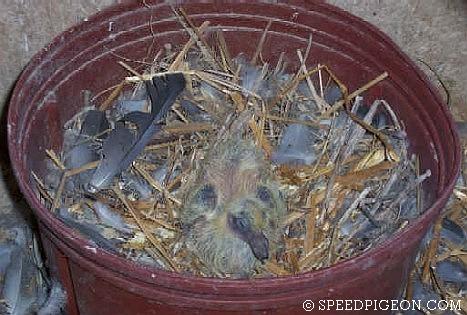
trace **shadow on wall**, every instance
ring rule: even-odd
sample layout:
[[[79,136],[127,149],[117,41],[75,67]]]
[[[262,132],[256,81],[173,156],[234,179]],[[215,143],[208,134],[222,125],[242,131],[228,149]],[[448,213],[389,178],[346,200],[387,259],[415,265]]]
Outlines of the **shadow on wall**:
[[[32,211],[23,196],[16,181],[9,156],[7,134],[7,128],[8,106],[9,101],[13,88],[9,92],[0,114],[0,178],[3,182],[3,192],[7,196],[3,196],[4,204],[0,204],[0,227],[8,228],[21,225],[26,222],[34,225],[35,220],[32,214]]]

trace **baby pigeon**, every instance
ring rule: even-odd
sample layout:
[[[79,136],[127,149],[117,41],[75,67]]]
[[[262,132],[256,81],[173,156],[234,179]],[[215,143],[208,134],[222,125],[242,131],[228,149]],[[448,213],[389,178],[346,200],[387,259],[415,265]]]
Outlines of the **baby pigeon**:
[[[201,259],[205,265],[215,274],[224,274],[235,278],[250,277],[258,263],[263,262],[273,255],[277,250],[282,234],[281,223],[286,211],[286,206],[262,152],[251,140],[244,140],[237,136],[213,146],[189,183],[181,216],[185,234],[187,247]]]

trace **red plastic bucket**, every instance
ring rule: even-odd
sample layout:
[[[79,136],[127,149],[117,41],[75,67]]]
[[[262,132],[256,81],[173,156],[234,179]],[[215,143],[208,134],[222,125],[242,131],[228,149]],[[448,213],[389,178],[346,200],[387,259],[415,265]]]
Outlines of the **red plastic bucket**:
[[[309,33],[313,34],[313,44],[308,63],[318,62],[329,65],[344,82],[348,83],[351,91],[387,70],[390,77],[364,96],[370,100],[383,96],[394,108],[407,130],[412,150],[420,155],[423,169],[431,169],[432,175],[424,187],[430,197],[430,207],[420,218],[379,246],[359,256],[325,269],[296,276],[254,280],[231,280],[190,277],[141,266],[98,249],[56,219],[36,198],[30,174],[31,169],[41,176],[45,173],[45,149],[52,148],[59,152],[61,144],[61,127],[82,105],[81,91],[88,88],[95,94],[118,82],[126,73],[117,63],[118,59],[112,52],[133,59],[142,59],[154,38],[148,25],[151,20],[156,49],[166,43],[183,44],[189,38],[174,17],[169,5],[148,1],[149,8],[135,1],[110,7],[58,36],[53,42],[34,57],[20,78],[11,98],[8,121],[8,137],[11,160],[21,188],[38,219],[49,268],[64,282],[69,298],[67,310],[70,315],[143,314],[166,314],[197,313],[224,314],[229,312],[290,314],[302,311],[302,303],[309,298],[318,310],[320,299],[393,299],[400,294],[422,239],[445,204],[453,188],[460,166],[460,147],[450,115],[438,94],[421,72],[391,40],[371,25],[335,7],[318,2],[309,1],[269,4],[251,1],[247,3],[187,1],[183,6],[197,26],[209,19],[211,26],[222,28],[233,56],[241,52],[253,54],[268,20],[273,19],[263,50],[265,60],[277,60],[279,53],[285,51],[293,63],[298,48],[305,49]]]

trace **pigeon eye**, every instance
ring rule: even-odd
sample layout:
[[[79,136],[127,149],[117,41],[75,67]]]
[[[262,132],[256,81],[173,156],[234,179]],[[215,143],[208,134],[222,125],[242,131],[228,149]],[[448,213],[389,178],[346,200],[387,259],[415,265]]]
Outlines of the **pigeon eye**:
[[[248,221],[244,218],[234,218],[234,222],[235,221],[237,226],[241,229],[245,229],[248,225]]]
[[[211,208],[215,208],[217,203],[217,195],[215,191],[215,188],[211,185],[205,185],[199,190],[197,194],[197,198],[198,202]]]
[[[243,233],[249,230],[250,229],[250,225],[248,219],[242,216],[229,216],[229,223],[233,230],[239,233]]]
[[[257,198],[266,203],[270,203],[272,200],[272,195],[268,188],[264,187],[265,186],[260,186],[257,191]]]

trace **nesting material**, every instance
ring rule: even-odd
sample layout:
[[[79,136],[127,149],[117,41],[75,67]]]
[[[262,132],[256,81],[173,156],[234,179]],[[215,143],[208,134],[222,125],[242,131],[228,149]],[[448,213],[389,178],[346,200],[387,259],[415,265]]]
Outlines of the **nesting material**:
[[[125,62],[118,62],[130,72],[120,84],[91,100],[91,105],[65,124],[62,152],[48,151],[47,172],[43,177],[33,174],[39,196],[58,218],[81,233],[97,246],[136,261],[167,270],[203,276],[230,277],[261,277],[296,274],[328,266],[366,251],[406,226],[423,212],[423,183],[430,175],[430,170],[418,169],[417,157],[409,155],[406,134],[397,116],[384,99],[369,102],[364,93],[389,75],[382,73],[354,91],[348,91],[346,85],[325,65],[306,64],[312,43],[297,53],[298,72],[289,72],[283,54],[275,65],[262,60],[262,46],[267,37],[271,22],[266,27],[253,57],[242,55],[232,58],[221,30],[210,45],[204,35],[209,21],[196,28],[183,11],[175,13],[191,38],[185,45],[177,48],[166,45],[149,68],[140,74]]]
[[[457,303],[454,314],[463,314],[467,312],[467,237],[466,233],[467,225],[467,198],[465,182],[461,175],[459,181],[449,202],[445,214],[438,219],[433,228],[423,242],[421,251],[418,257],[414,268],[409,275],[404,295],[404,299],[421,301],[420,305],[427,305],[429,300],[448,300]],[[445,311],[433,310],[432,314],[444,314]],[[419,311],[426,314],[428,310],[421,307]]]

